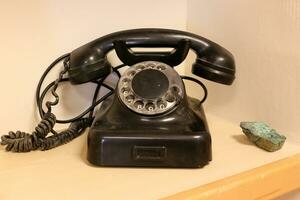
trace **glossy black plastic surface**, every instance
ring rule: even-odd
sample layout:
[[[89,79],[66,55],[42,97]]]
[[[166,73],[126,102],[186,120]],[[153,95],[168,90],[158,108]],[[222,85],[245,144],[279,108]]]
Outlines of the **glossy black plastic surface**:
[[[99,166],[128,166],[151,167],[174,167],[195,168],[205,166],[211,159],[211,139],[202,107],[198,100],[189,98],[189,100],[185,99],[173,110],[165,114],[154,116],[145,116],[135,113],[127,108],[120,101],[117,96],[109,98],[103,103],[89,132],[88,137],[88,159],[90,163]]]
[[[124,41],[119,40],[114,42],[114,46],[116,53],[121,61],[125,64],[129,66],[131,66],[137,63],[144,61],[157,61],[165,63],[171,66],[176,66],[183,62],[187,55],[190,47],[190,42],[187,40],[183,40],[179,41],[174,50],[173,50],[169,52],[135,52],[128,48],[125,41]]]
[[[68,73],[70,78],[70,82],[73,84],[80,84],[88,82],[92,80],[95,80],[99,78],[100,77],[104,77],[111,73],[112,69],[111,65],[110,64],[105,58],[93,62],[88,63],[90,64],[79,66],[81,67],[70,67],[70,70],[69,68]]]
[[[231,70],[233,69],[223,67],[211,65],[211,64],[203,60],[197,58],[195,62],[192,67],[192,73],[205,79],[220,83],[228,85],[231,85],[233,82],[235,78],[235,70]]]
[[[164,29],[135,29],[133,30],[128,30],[117,32],[104,36],[85,45],[71,52],[70,59],[70,70],[75,71],[74,74],[70,74],[70,78],[71,82],[76,84],[86,82],[93,79],[102,77],[104,73],[101,71],[108,72],[106,65],[105,67],[106,54],[115,47],[115,41],[124,41],[126,45],[126,48],[139,47],[171,47],[176,48],[181,41],[188,41],[190,47],[197,55],[197,59],[193,67],[193,73],[198,76],[220,83],[226,84],[230,84],[234,81],[235,65],[233,57],[231,53],[217,44],[207,39],[197,35],[183,31]],[[86,70],[87,73],[83,79],[81,76]],[[102,72],[97,74],[91,71],[98,71]],[[93,70],[88,69],[92,66]]]

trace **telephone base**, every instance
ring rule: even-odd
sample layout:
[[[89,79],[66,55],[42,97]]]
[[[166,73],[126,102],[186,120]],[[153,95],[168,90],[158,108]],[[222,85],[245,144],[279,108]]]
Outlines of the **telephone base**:
[[[100,166],[109,166],[154,167],[172,167],[195,168],[201,167],[207,164],[210,160],[210,140],[207,132],[199,132],[190,134],[172,133],[165,134],[157,133],[122,133],[116,134],[107,132],[107,133],[99,135],[98,133],[89,135],[97,138],[90,139],[89,150],[89,160],[92,164]],[[92,142],[91,144],[91,140],[98,141],[98,143]]]
[[[163,167],[186,168],[195,168],[202,167],[207,164],[211,159],[211,139],[202,107],[197,100],[189,98],[189,101],[185,101],[172,112],[163,116],[151,117],[146,116],[142,117],[123,107],[116,97],[102,104],[101,110],[98,114],[88,135],[88,161],[97,166],[139,167]]]

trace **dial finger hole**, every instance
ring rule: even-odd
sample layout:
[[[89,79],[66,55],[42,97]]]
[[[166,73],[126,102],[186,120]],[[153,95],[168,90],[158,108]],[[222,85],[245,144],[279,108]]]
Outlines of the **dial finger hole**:
[[[181,91],[180,90],[177,86],[172,86],[170,89],[171,93],[173,94],[177,94]]]
[[[124,95],[128,95],[130,90],[128,87],[124,87],[122,88],[121,89],[121,93]]]
[[[165,97],[166,101],[170,102],[171,103],[175,101],[176,99],[174,95],[170,93],[167,93]]]
[[[129,73],[128,71],[128,76],[133,76],[137,73],[134,71],[130,71]]]
[[[139,100],[134,103],[134,107],[139,110],[143,108],[144,107],[144,103],[141,101]]]
[[[132,103],[133,102],[135,97],[132,95],[127,95],[129,96],[125,96],[127,97],[125,98],[128,103]]]
[[[166,68],[166,67],[162,65],[158,65],[157,68],[159,70],[165,70]]]
[[[154,103],[150,102],[152,103],[147,103],[145,107],[147,110],[151,112],[154,111],[155,107]]]
[[[145,69],[145,66],[141,65],[139,65],[135,68],[140,71],[141,70]]]
[[[149,68],[154,68],[156,65],[153,63],[149,63],[145,66]]]
[[[124,78],[122,81],[123,83],[128,82],[130,82],[130,79],[128,78]]]
[[[167,103],[162,100],[159,100],[157,103],[157,107],[160,109],[165,109],[167,105]]]
[[[128,86],[130,81],[130,79],[128,78],[124,78],[122,81],[122,85],[124,86]]]

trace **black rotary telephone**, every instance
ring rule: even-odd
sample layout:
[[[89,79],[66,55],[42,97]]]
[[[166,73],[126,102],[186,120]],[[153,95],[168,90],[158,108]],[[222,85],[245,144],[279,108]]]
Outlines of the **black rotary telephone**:
[[[211,139],[202,105],[206,97],[207,92],[205,86],[198,80],[191,77],[181,76],[173,69],[186,58],[190,48],[196,53],[197,57],[192,67],[192,74],[212,81],[228,85],[232,84],[235,77],[235,66],[233,57],[231,53],[217,44],[197,35],[182,31],[163,29],[136,29],[117,32],[107,35],[82,46],[68,54],[63,55],[52,63],[43,74],[37,88],[36,99],[42,120],[31,134],[19,131],[10,133],[1,137],[1,144],[6,146],[6,151],[21,152],[27,152],[33,150],[47,150],[66,143],[80,135],[87,127],[91,127],[88,134],[88,159],[90,163],[99,166],[129,166],[164,167],[202,167],[211,160]],[[65,81],[69,81],[73,84],[80,84],[91,82],[97,84],[91,106],[77,117],[67,120],[58,120],[50,109],[60,101],[56,91],[58,84]],[[204,90],[204,96],[201,101],[187,96],[182,78],[193,81],[200,85]],[[64,66],[57,79],[48,85],[41,92],[41,87],[48,72],[58,63],[63,61]],[[113,68],[107,58],[107,53],[114,49],[123,64]],[[174,49],[168,52],[140,52],[131,50],[136,47],[151,48],[169,47]],[[109,73],[115,73],[120,77],[116,89],[104,82]],[[56,123],[70,123],[69,128],[64,131],[57,133],[53,128]],[[49,91],[56,99],[45,102],[46,112],[43,108],[43,99]],[[106,87],[110,91],[98,100],[97,98],[101,87]],[[118,70],[126,65],[130,67],[121,75]],[[102,103],[95,115],[94,108],[100,103]],[[48,136],[51,131],[52,135]]]

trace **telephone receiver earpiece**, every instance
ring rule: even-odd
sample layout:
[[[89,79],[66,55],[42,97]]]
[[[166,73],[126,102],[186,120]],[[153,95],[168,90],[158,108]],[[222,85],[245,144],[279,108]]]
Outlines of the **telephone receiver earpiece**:
[[[166,29],[132,29],[113,33],[102,37],[80,47],[71,52],[70,57],[70,67],[69,72],[70,81],[74,84],[79,84],[91,81],[108,75],[111,71],[111,67],[106,57],[107,53],[115,48],[117,54],[121,61],[130,66],[138,62],[149,60],[163,62],[172,66],[179,65],[185,58],[190,48],[197,54],[196,60],[192,67],[192,73],[200,77],[216,82],[228,85],[232,84],[235,78],[235,65],[233,55],[223,47],[203,37],[190,33],[182,31]],[[133,52],[130,48],[135,47],[151,48],[170,47],[175,49],[170,52]]]

